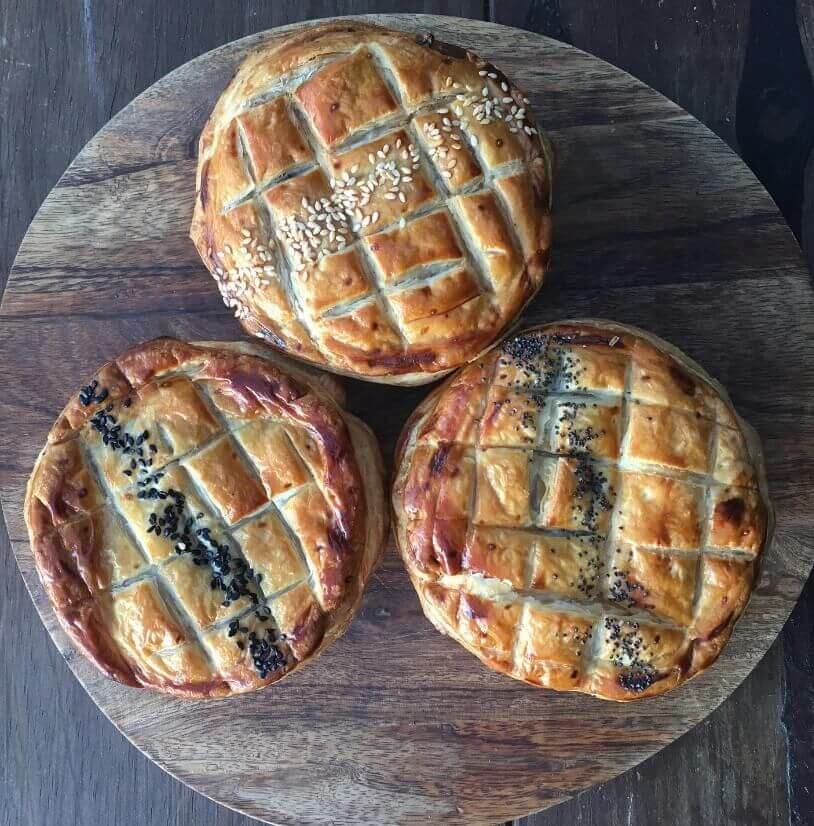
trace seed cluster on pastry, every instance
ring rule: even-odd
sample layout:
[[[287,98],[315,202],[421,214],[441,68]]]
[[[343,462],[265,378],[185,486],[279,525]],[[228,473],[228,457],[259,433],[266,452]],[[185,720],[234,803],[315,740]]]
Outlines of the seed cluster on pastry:
[[[348,427],[338,407],[261,358],[162,339],[138,346],[104,367],[71,401],[52,430],[29,483],[25,510],[38,570],[63,624],[76,643],[103,669],[123,682],[183,695],[218,696],[257,688],[275,681],[309,658],[359,597],[385,528],[368,536],[371,518]],[[366,468],[370,485],[378,485],[375,461]]]
[[[557,324],[519,334],[455,375],[419,407],[402,434],[393,499],[398,544],[429,619],[495,669],[537,685],[624,700],[663,692],[698,672],[717,657],[751,592],[755,566],[766,536],[767,508],[745,433],[728,400],[678,354],[667,352],[644,336],[621,327]]]
[[[550,241],[550,150],[531,119],[527,100],[502,74],[473,55],[360,23],[324,24],[261,48],[246,60],[219,101],[201,137],[196,201],[191,236],[227,303],[247,330],[292,354],[339,372],[395,383],[424,383],[472,358],[489,345],[539,288],[547,265]]]

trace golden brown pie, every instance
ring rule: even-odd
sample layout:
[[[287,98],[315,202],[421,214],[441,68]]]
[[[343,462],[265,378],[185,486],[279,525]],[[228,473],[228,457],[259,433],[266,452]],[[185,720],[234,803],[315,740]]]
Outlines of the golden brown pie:
[[[339,407],[340,393],[331,379],[314,379],[301,369],[252,354],[261,346],[219,343],[201,347],[168,338],[140,344],[106,365],[69,402],[52,429],[27,486],[25,513],[37,569],[62,625],[79,648],[102,670],[124,683],[185,696],[220,696],[255,689],[276,681],[312,657],[343,632],[358,605],[366,581],[381,553],[386,526],[381,459],[371,430]]]
[[[190,235],[226,301],[246,329],[280,350],[331,370],[377,381],[402,384],[427,383],[474,357],[497,337],[541,286],[549,256],[551,151],[531,118],[527,99],[498,69],[467,51],[362,23],[342,21],[318,25],[272,41],[248,57],[220,98],[200,138],[196,203]]]
[[[751,594],[757,561],[767,541],[770,510],[756,435],[736,414],[724,390],[678,350],[641,331],[608,322],[559,322],[519,333],[451,377],[419,406],[405,428],[397,452],[393,504],[397,542],[428,619],[495,670],[536,685],[622,701],[662,693],[706,668],[720,653]]]

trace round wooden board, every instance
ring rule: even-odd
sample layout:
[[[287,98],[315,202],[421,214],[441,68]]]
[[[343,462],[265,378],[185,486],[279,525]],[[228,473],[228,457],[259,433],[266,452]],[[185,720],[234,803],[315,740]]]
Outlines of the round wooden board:
[[[693,727],[733,691],[765,653],[791,610],[814,561],[814,479],[806,461],[814,440],[814,302],[799,248],[770,198],[747,168],[722,142],[681,109],[617,68],[553,40],[493,24],[449,18],[409,15],[373,18],[400,28],[428,31],[490,57],[526,90],[558,149],[555,258],[549,281],[523,318],[529,322],[593,315],[643,326],[681,347],[728,387],[740,412],[757,427],[764,443],[778,521],[774,544],[765,557],[758,589],[720,662],[693,682],[659,699],[623,705],[531,688],[491,673],[427,623],[392,545],[348,634],[312,665],[270,690],[224,701],[181,702],[114,684],[78,656],[57,624],[34,571],[21,513],[25,481],[46,433],[66,398],[94,368],[134,342],[162,334],[192,339],[236,338],[241,335],[187,238],[193,198],[197,135],[217,97],[247,50],[285,30],[253,36],[206,54],[168,75],[125,108],[85,147],[44,203],[21,246],[0,310],[0,347],[6,371],[0,493],[17,561],[42,618],[69,665],[99,707],[129,739],[159,765],[200,792],[249,815],[280,824],[342,823],[495,822],[543,808],[627,770]],[[405,418],[426,392],[348,382],[350,407],[376,428],[388,459]]]

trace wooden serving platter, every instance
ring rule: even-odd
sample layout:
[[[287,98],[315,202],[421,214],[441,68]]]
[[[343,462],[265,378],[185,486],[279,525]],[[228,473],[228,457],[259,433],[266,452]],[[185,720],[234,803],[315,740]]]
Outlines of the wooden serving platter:
[[[624,705],[531,688],[492,673],[428,624],[392,546],[367,591],[362,610],[346,636],[309,667],[267,691],[223,701],[184,702],[120,686],[105,678],[76,653],[57,624],[35,574],[21,513],[25,481],[50,425],[68,396],[94,368],[137,341],[161,335],[195,339],[233,339],[241,335],[187,237],[192,207],[197,135],[222,88],[248,50],[287,29],[249,37],[208,53],[166,76],[122,111],[82,151],[43,204],[21,247],[0,308],[0,349],[4,375],[0,397],[0,497],[17,560],[40,615],[73,672],[110,720],[156,763],[203,794],[254,817],[278,824],[494,822],[553,805],[640,762],[694,726],[732,692],[765,653],[791,610],[814,561],[814,476],[807,462],[814,440],[814,302],[801,252],[770,198],[751,173],[721,141],[681,109],[619,69],[553,40],[493,24],[442,17],[408,15],[373,18],[383,24],[434,33],[441,39],[472,48],[505,69],[530,95],[534,109],[558,148],[555,256],[549,281],[523,317],[532,322],[593,315],[642,326],[678,345],[728,387],[739,411],[763,438],[778,526],[753,599],[720,661],[696,680],[661,698]],[[376,428],[388,459],[403,421],[426,392],[348,382],[349,407]]]

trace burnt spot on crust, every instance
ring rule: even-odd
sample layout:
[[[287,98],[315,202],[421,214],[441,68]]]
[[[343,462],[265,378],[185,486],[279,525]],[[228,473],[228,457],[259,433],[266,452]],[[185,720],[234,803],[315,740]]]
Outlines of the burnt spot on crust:
[[[368,357],[367,362],[370,367],[383,367],[398,371],[407,371],[411,369],[419,369],[431,364],[435,361],[437,354],[431,349],[420,351],[373,355]]]
[[[293,402],[305,395],[305,390],[292,380],[282,381],[272,376],[266,375],[261,375],[240,369],[230,370],[223,378],[228,385],[230,393],[243,401],[246,408],[253,407],[253,402],[262,404],[268,402],[275,406]]]
[[[434,524],[432,538],[436,559],[443,567],[447,574],[453,575],[461,572],[462,554],[460,550],[465,544],[468,524],[466,520],[458,519],[437,519]]]
[[[735,526],[740,525],[743,521],[746,511],[746,504],[742,498],[738,497],[734,497],[718,503],[715,508],[715,518]]]
[[[684,394],[691,397],[695,395],[696,389],[696,385],[692,378],[679,368],[672,363],[668,368],[672,378]]]
[[[202,166],[201,170],[200,189],[199,193],[201,208],[206,209],[209,199],[209,175],[210,161],[206,160]]]
[[[703,641],[710,641],[721,635],[725,631],[732,621],[734,612],[730,612],[724,619],[707,634],[703,637]]]
[[[468,619],[479,620],[484,620],[488,618],[489,613],[488,608],[485,602],[471,594],[466,594],[461,601],[461,611]]]
[[[327,535],[330,547],[340,555],[345,555],[352,549],[348,538],[341,526],[332,523],[327,530]]]
[[[430,470],[431,474],[436,475],[442,471],[447,461],[451,447],[449,444],[441,444],[433,456],[430,466]]]
[[[442,41],[437,40],[432,33],[428,32],[422,36],[426,39],[423,43],[417,39],[420,45],[424,45],[435,50],[445,57],[450,57],[460,59],[473,59],[471,53],[459,46]]]

